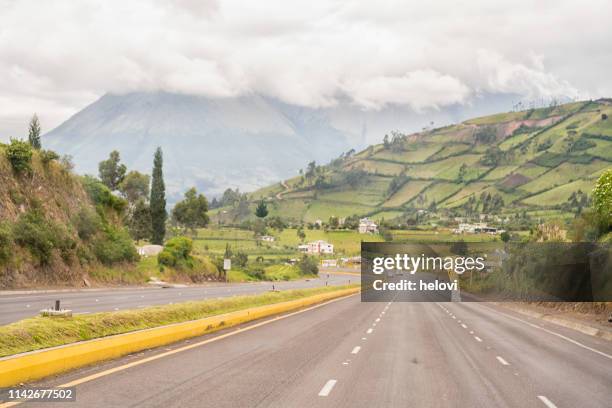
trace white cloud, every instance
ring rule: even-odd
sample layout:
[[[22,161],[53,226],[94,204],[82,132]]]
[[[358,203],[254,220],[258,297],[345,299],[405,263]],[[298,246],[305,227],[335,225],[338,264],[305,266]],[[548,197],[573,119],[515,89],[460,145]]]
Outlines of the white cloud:
[[[526,98],[564,96],[611,96],[612,82],[606,70],[612,63],[612,50],[607,43],[612,34],[608,19],[612,5],[604,0],[590,2],[589,7],[571,0],[533,3],[525,0],[494,2],[483,0],[457,6],[456,2],[352,1],[291,1],[267,0],[263,2],[176,0],[169,2],[151,0],[58,1],[0,0],[0,133],[23,128],[32,112],[37,111],[49,129],[106,91],[163,90],[223,97],[256,91],[292,103],[323,108],[346,100],[365,109],[380,109],[389,105],[406,105],[418,111],[471,102],[481,92],[519,94]],[[16,129],[14,123],[25,123]]]

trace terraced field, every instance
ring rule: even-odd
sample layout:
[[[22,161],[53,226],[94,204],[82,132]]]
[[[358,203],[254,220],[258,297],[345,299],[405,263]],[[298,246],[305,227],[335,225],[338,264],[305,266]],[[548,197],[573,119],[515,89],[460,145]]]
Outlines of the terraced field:
[[[536,211],[554,211],[578,190],[589,193],[598,174],[612,165],[612,99],[587,101],[518,112],[508,112],[470,120],[454,125],[389,139],[385,144],[375,145],[347,157],[343,156],[331,165],[318,167],[315,175],[309,178],[305,175],[286,181],[290,188],[279,201],[276,194],[283,189],[279,183],[251,194],[251,211],[256,200],[265,197],[270,203],[271,214],[297,221],[327,220],[332,215],[342,217],[353,215],[391,219],[411,209],[429,209],[434,202],[439,210],[450,211],[462,208],[471,198],[478,199],[483,193],[503,199],[503,212]],[[235,214],[235,209],[229,208],[226,213]]]

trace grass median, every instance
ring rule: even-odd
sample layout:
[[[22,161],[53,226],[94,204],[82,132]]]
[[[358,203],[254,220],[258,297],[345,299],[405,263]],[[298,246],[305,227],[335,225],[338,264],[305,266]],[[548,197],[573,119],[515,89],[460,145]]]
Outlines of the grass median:
[[[176,323],[189,321],[265,305],[294,300],[314,295],[346,289],[359,285],[345,285],[282,291],[246,296],[239,296],[151,307],[142,309],[79,315],[70,318],[56,317],[37,317],[23,320],[4,326],[0,326],[0,357],[88,340]]]

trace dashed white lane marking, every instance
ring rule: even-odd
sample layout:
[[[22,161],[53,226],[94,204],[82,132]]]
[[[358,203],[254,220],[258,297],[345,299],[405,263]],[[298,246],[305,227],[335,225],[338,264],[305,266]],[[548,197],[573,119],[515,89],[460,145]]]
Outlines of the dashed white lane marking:
[[[470,332],[468,333],[473,335],[474,333],[474,331],[468,331]]]
[[[333,379],[331,379],[327,381],[327,382],[320,391],[318,395],[322,397],[324,397],[328,396],[337,382],[337,380]]]
[[[369,328],[366,333],[369,334],[371,334],[373,331],[373,329],[371,328]]]
[[[557,408],[557,406],[545,396],[541,395],[539,395],[538,398],[539,399],[549,408]]]
[[[355,354],[359,353],[359,352],[361,348],[360,346],[355,346],[351,352],[351,354]]]
[[[366,337],[362,337],[361,340],[366,340]]]
[[[378,318],[374,321],[379,322],[380,320],[380,318]]]
[[[475,337],[473,338],[479,342],[482,342],[482,339],[477,336],[473,336]]]
[[[456,320],[456,318],[453,314],[451,317]]]
[[[510,365],[505,359],[500,356],[496,356],[497,360],[503,365]]]
[[[465,329],[467,329],[467,326],[465,324],[461,324],[461,326]]]

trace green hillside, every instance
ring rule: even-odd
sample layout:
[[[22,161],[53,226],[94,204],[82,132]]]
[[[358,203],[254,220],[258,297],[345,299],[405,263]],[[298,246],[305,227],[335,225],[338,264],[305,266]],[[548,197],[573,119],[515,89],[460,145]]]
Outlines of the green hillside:
[[[270,215],[296,222],[313,222],[318,219],[327,220],[330,216],[345,217],[353,215],[392,219],[421,210],[457,216],[480,213],[501,214],[525,212],[541,214],[542,210],[569,211],[576,202],[574,193],[581,192],[589,194],[596,178],[603,170],[612,166],[612,99],[578,102],[545,108],[505,113],[469,120],[462,123],[409,135],[394,132],[386,137],[384,143],[373,145],[360,152],[348,152],[325,166],[309,165],[299,176],[252,193],[246,203],[230,205],[212,211],[217,222],[238,223],[253,217],[252,209],[258,199],[267,199]]]

